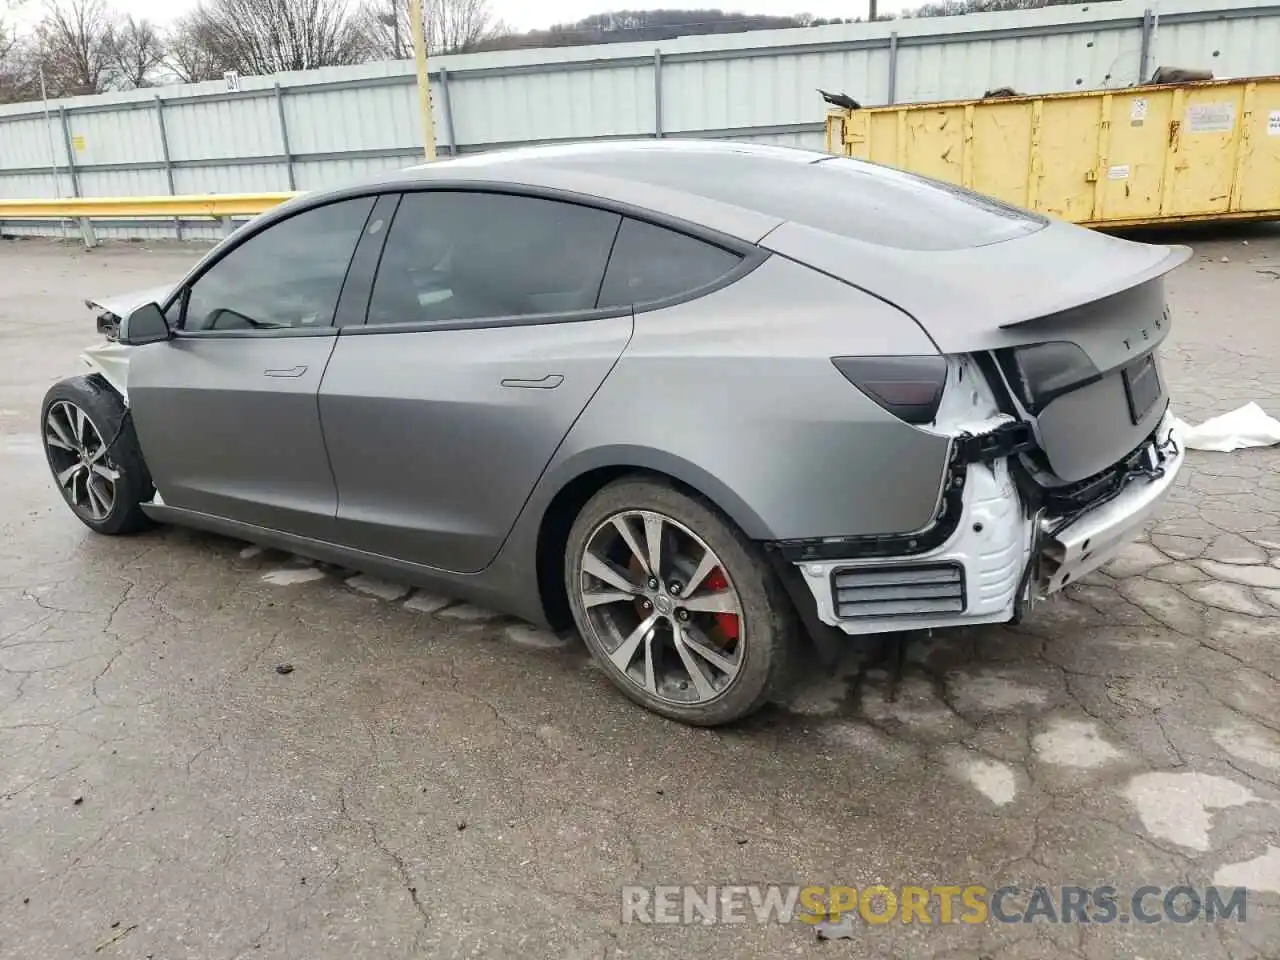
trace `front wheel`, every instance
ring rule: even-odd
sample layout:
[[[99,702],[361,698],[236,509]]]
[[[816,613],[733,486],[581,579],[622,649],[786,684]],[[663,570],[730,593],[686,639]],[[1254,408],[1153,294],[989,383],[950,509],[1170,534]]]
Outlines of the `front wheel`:
[[[99,534],[115,535],[139,532],[152,524],[139,505],[153,497],[154,488],[122,398],[97,375],[70,377],[55,384],[46,394],[41,411],[42,438],[47,460],[61,495],[80,520]]]
[[[592,655],[612,681],[632,700],[659,714],[693,725],[713,727],[751,714],[779,692],[789,677],[796,628],[793,609],[759,550],[714,508],[665,484],[645,479],[628,479],[606,486],[585,505],[569,533],[565,583],[574,618]]]

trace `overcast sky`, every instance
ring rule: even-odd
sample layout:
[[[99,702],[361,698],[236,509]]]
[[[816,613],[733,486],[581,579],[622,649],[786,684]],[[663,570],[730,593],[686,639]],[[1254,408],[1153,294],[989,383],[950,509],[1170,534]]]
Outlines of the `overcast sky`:
[[[755,14],[786,14],[809,13],[815,16],[834,17],[866,16],[867,0],[750,0],[746,2],[718,2],[714,0],[692,0],[682,3],[671,0],[653,0],[652,4],[641,0],[540,0],[490,0],[494,13],[514,29],[521,31],[548,26],[557,22],[572,22],[589,15],[627,8],[715,8]],[[110,0],[110,5],[117,10],[166,24],[184,11],[196,5],[197,0]],[[898,11],[904,6],[918,6],[920,2],[906,3],[901,0],[885,0],[879,5],[882,12]],[[26,0],[23,19],[38,17],[42,0]]]

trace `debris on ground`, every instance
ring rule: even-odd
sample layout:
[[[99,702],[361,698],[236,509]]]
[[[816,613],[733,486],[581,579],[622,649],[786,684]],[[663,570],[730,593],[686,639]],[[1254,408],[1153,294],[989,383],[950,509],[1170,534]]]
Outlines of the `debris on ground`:
[[[838,921],[824,920],[815,925],[818,940],[854,939],[856,935],[856,928],[853,915],[845,913]]]
[[[294,666],[290,663],[285,662],[277,665],[275,669],[276,673],[282,675],[287,675],[294,672]]]
[[[138,924],[132,924],[122,928],[118,922],[111,925],[114,932],[109,936],[97,944],[94,949],[95,953],[100,952],[109,946],[121,940],[131,932],[137,928]]]
[[[1270,416],[1255,402],[1251,402],[1235,410],[1210,419],[1195,428],[1178,419],[1177,424],[1184,443],[1188,449],[1218,452],[1229,452],[1243,448],[1262,447],[1280,444],[1280,421]]]

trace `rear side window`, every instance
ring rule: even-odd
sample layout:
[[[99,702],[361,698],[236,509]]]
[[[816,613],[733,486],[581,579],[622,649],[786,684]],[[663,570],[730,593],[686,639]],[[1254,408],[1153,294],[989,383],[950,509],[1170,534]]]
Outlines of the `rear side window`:
[[[621,218],[618,214],[568,203],[515,195],[459,191],[428,191],[405,195],[392,225],[377,274],[367,324],[438,323],[472,319],[553,314],[594,309],[605,267]]]
[[[642,305],[686,294],[717,281],[737,267],[743,261],[741,256],[692,237],[637,220],[625,219],[622,225],[610,260],[599,302],[599,307]]]

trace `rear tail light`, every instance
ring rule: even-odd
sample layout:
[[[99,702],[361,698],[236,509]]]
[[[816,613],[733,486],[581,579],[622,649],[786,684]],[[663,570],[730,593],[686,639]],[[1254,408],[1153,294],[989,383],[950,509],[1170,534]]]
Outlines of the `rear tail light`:
[[[1055,398],[1097,379],[1100,373],[1085,352],[1076,344],[1065,341],[1053,341],[999,351],[1006,373],[1028,412],[1037,413]]]
[[[947,359],[940,355],[897,357],[847,357],[833,358],[833,363],[843,376],[888,412],[910,424],[929,424],[935,419],[941,401],[947,373]]]

